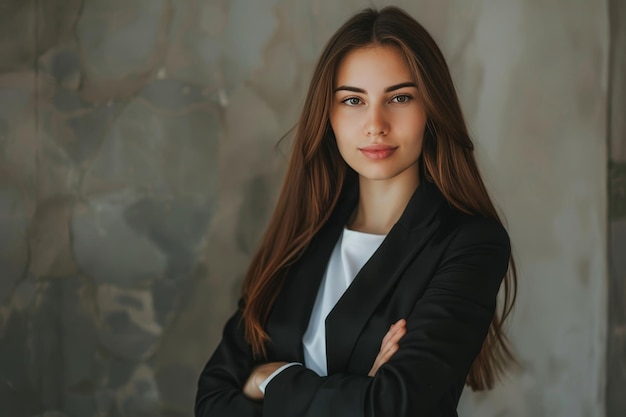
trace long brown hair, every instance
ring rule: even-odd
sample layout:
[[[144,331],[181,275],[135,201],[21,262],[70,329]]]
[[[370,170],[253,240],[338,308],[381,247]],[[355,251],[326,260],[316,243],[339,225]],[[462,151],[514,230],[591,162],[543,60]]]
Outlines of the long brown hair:
[[[423,101],[428,119],[420,163],[421,170],[426,179],[435,183],[450,205],[466,213],[488,217],[501,221],[481,178],[473,152],[474,147],[467,130],[454,86],[443,55],[430,35],[420,24],[399,8],[387,7],[381,10],[367,9],[350,18],[330,39],[324,49],[315,68],[295,135],[292,152],[285,179],[272,218],[258,250],[253,258],[243,284],[243,319],[245,327],[245,337],[256,355],[265,355],[265,344],[270,338],[263,328],[271,308],[281,288],[289,268],[303,253],[313,237],[328,219],[337,202],[349,169],[340,156],[329,121],[336,71],[343,57],[354,49],[372,45],[388,45],[397,47],[403,54],[414,76]],[[501,312],[495,314],[481,350],[471,368],[466,381],[474,390],[491,388],[508,363],[516,361],[502,327],[503,321],[510,312],[516,295],[516,274],[514,261],[511,257],[510,267],[504,282],[504,298]]]

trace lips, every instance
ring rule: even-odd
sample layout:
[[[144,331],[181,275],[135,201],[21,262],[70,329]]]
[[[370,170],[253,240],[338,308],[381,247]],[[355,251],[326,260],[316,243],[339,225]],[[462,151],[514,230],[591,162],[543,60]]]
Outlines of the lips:
[[[385,159],[391,156],[395,151],[398,148],[387,145],[371,145],[359,149],[363,155],[370,159],[376,160],[380,160]]]

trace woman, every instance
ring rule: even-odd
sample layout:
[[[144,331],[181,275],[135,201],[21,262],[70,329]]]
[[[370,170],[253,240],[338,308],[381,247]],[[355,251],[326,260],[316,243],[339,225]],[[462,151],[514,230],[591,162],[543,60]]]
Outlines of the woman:
[[[197,416],[273,417],[454,416],[464,383],[475,389],[491,388],[506,364],[514,359],[500,325],[512,307],[515,290],[514,266],[507,276],[510,259],[509,241],[481,179],[449,71],[440,51],[426,30],[399,8],[389,7],[380,11],[366,10],[349,19],[328,42],[316,66],[298,126],[288,172],[271,222],[246,276],[238,310],[225,326],[223,339],[200,376],[195,410]],[[505,297],[501,317],[496,312],[496,297],[505,277]]]

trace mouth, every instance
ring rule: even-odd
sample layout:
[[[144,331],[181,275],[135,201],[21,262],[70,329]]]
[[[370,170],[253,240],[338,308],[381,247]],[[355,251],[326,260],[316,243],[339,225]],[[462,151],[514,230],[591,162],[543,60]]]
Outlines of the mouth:
[[[364,156],[370,159],[376,160],[380,160],[385,159],[389,157],[396,151],[397,147],[393,147],[388,145],[371,145],[359,149]]]

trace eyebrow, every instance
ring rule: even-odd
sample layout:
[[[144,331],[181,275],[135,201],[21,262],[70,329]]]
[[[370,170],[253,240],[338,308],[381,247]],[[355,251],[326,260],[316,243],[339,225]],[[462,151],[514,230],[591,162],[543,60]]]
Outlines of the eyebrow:
[[[418,88],[414,82],[404,82],[399,84],[398,84],[387,87],[385,90],[386,93],[390,92],[406,87],[413,87]],[[367,94],[366,90],[356,87],[343,85],[336,88],[335,91],[336,92],[343,90],[344,91],[349,91],[363,94]]]

